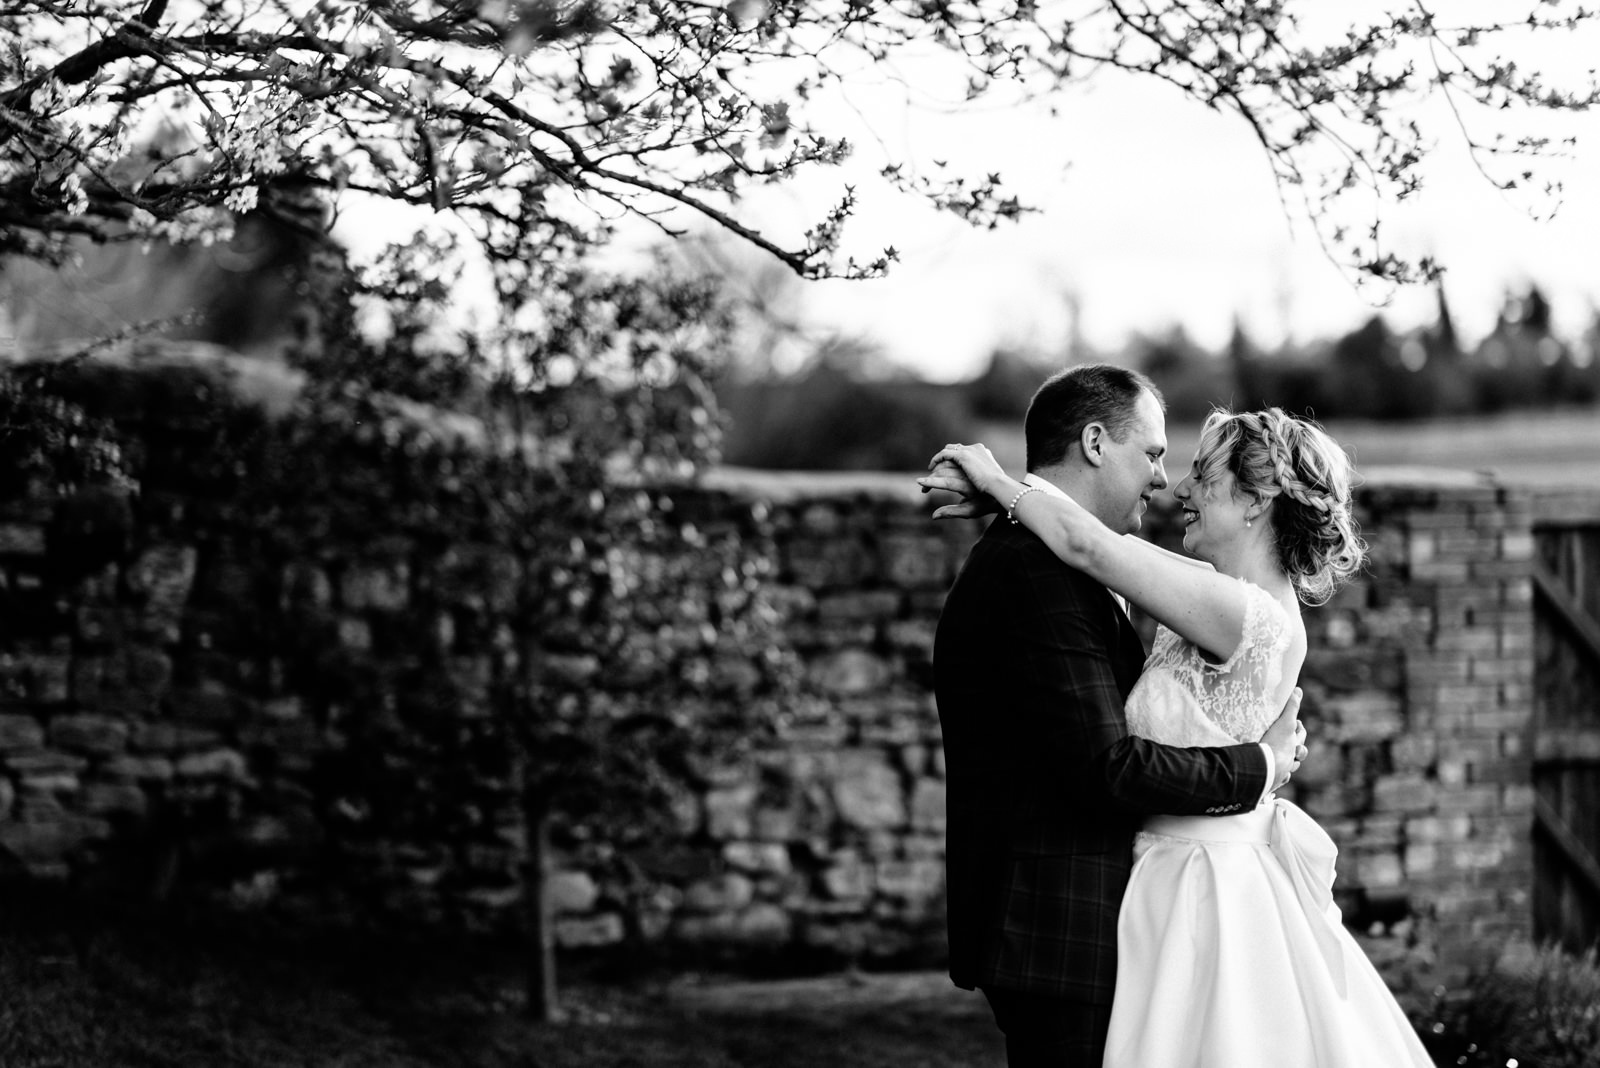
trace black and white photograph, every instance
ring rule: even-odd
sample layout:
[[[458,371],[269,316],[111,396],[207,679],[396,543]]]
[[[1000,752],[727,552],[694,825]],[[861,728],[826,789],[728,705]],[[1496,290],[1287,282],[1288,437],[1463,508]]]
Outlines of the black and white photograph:
[[[1600,1053],[1600,6],[1561,0],[0,0],[0,1068],[1597,1068]]]

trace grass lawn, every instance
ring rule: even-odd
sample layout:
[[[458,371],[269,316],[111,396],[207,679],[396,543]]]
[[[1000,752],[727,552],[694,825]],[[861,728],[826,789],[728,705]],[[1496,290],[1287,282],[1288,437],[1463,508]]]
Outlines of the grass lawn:
[[[1559,409],[1409,422],[1328,420],[1327,430],[1353,454],[1358,470],[1386,467],[1432,467],[1468,471],[1490,470],[1505,484],[1543,491],[1600,485],[1600,409]],[[983,427],[980,436],[1008,469],[1021,470],[1024,452],[1020,422],[1016,426],[996,423]],[[1187,469],[1199,438],[1199,425],[1172,421],[1166,426],[1169,443],[1168,473],[1175,483]]]
[[[265,926],[165,918],[102,928],[87,940],[10,914],[0,928],[0,1063],[7,1068],[596,1068],[762,1068],[920,1066],[931,1068],[1002,1068],[1002,1045],[980,996],[953,989],[943,975],[867,975],[759,982],[710,976],[636,977],[568,976],[563,998],[570,1018],[559,1024],[536,1024],[525,1018],[516,958],[496,946],[423,945],[353,936],[293,937]]]
[[[565,1022],[538,1025],[525,1017],[519,962],[509,947],[464,940],[411,941],[390,936],[297,933],[265,921],[177,915],[129,917],[78,933],[0,898],[0,1068],[1004,1068],[1003,1046],[981,995],[956,990],[937,972],[840,974],[794,979],[745,979],[713,974],[602,974],[593,967],[569,967],[564,979]],[[1427,1009],[1425,1037],[1440,1064],[1466,1068],[1591,1068],[1600,1062],[1600,972],[1593,958],[1529,950],[1527,961]]]

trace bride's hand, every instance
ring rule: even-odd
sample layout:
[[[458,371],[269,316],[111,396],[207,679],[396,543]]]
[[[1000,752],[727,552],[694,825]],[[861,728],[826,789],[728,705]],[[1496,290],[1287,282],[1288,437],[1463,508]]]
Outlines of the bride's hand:
[[[917,480],[923,493],[938,490],[955,493],[962,499],[958,503],[942,506],[931,513],[934,519],[957,518],[973,518],[1000,511],[999,501],[978,488],[962,466],[955,458],[939,459],[945,453],[962,446],[947,446],[930,463],[930,474]]]
[[[971,445],[953,444],[947,445],[933,456],[929,463],[930,475],[918,481],[928,488],[946,488],[933,482],[933,475],[937,475],[940,467],[953,465],[958,468],[974,492],[993,496],[992,489],[996,482],[1005,478],[1004,471],[987,447],[979,442]]]
[[[939,507],[932,514],[933,519],[974,518],[1000,511],[1000,505],[994,498],[979,492],[967,477],[959,465],[952,461],[944,461],[935,466],[929,474],[917,480],[923,493],[939,490],[955,493],[961,498],[960,502]]]

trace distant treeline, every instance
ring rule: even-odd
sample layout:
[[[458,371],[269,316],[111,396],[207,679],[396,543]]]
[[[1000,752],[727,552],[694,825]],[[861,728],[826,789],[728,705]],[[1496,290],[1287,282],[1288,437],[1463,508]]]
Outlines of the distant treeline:
[[[1152,376],[1166,396],[1170,419],[1196,420],[1218,405],[1238,409],[1275,405],[1319,418],[1400,420],[1562,406],[1589,406],[1600,402],[1600,314],[1582,338],[1571,342],[1552,333],[1549,300],[1535,287],[1505,302],[1494,329],[1475,346],[1463,347],[1441,290],[1435,323],[1409,332],[1396,332],[1378,315],[1342,337],[1268,351],[1257,346],[1239,327],[1222,353],[1202,349],[1180,333],[1137,343],[1120,357],[1100,357],[1139,368]],[[724,384],[721,397],[729,422],[723,457],[729,464],[780,469],[915,469],[925,463],[930,443],[972,437],[983,422],[1020,420],[1034,390],[1047,375],[1075,360],[997,351],[982,375],[965,382],[941,386],[906,377],[873,376],[836,354],[860,349],[835,349],[799,374]]]

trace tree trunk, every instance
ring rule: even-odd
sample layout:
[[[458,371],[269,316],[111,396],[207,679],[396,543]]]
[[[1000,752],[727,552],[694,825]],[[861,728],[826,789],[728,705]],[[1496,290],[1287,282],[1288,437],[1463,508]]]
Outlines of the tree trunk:
[[[550,808],[547,800],[530,793],[526,813],[529,851],[526,866],[530,958],[528,965],[527,1011],[536,1021],[549,1022],[561,1018],[556,981],[554,926],[549,897],[550,849]]]

